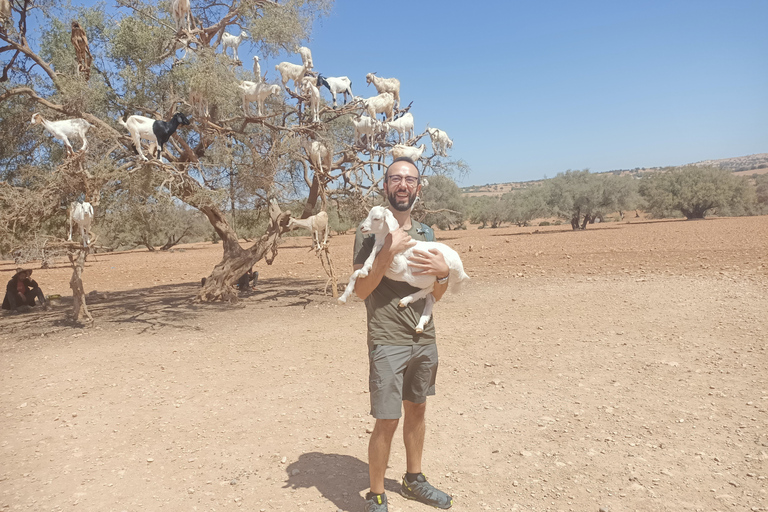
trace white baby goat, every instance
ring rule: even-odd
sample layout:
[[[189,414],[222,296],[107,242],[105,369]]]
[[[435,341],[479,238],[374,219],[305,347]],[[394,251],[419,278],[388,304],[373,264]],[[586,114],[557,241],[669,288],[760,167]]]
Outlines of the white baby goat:
[[[396,144],[393,148],[389,150],[389,154],[395,159],[402,157],[407,157],[416,162],[420,159],[422,155],[426,148],[425,144],[422,144],[418,147],[409,146],[401,144]]]
[[[73,222],[79,225],[83,247],[87,247],[89,243],[90,226],[91,226],[93,220],[94,214],[92,205],[88,202],[78,203],[80,202],[73,202],[70,206],[69,222],[70,226],[68,241],[72,242]]]
[[[279,85],[262,82],[258,83],[248,81],[244,81],[238,86],[243,92],[243,108],[246,116],[250,116],[249,103],[255,101],[257,104],[257,115],[262,117],[263,113],[262,106],[270,95],[274,94],[279,95],[282,91]]]
[[[287,82],[292,79],[294,83],[294,92],[298,93],[303,78],[307,70],[306,66],[294,64],[289,62],[282,62],[275,66],[275,68],[280,74],[281,76],[283,87],[287,89]]]
[[[417,300],[426,298],[423,312],[415,329],[417,333],[421,333],[431,316],[435,300],[432,294],[436,280],[436,275],[414,274],[408,264],[408,259],[413,256],[414,251],[428,252],[433,249],[440,250],[449,268],[449,275],[450,291],[454,293],[460,290],[463,281],[468,280],[469,276],[464,272],[463,265],[460,257],[456,251],[444,244],[437,242],[416,241],[414,246],[396,255],[385,276],[390,279],[407,283],[421,290],[401,299],[399,303],[399,307],[405,307]],[[375,257],[383,245],[388,234],[400,228],[399,224],[390,210],[382,206],[376,206],[370,209],[368,217],[360,224],[361,230],[364,234],[373,234],[375,238],[374,248],[362,267],[353,273],[343,295],[338,300],[344,304],[354,290],[356,280],[360,277],[367,277],[372,267]]]
[[[332,154],[328,149],[326,145],[319,141],[311,141],[302,137],[301,143],[307,155],[309,161],[311,165],[318,173],[322,175],[330,173],[332,166]]]
[[[31,124],[42,124],[49,133],[64,143],[68,154],[74,154],[75,152],[68,138],[76,135],[82,139],[83,143],[80,151],[87,151],[88,142],[85,136],[86,132],[93,126],[85,120],[81,118],[77,118],[58,121],[50,121],[46,119],[39,113],[34,113],[31,119]]]
[[[261,71],[259,61],[259,57],[254,55],[253,59],[254,63],[253,66],[253,70],[255,77],[257,83],[262,81],[263,79],[261,75]]]
[[[235,36],[225,31],[222,36],[223,53],[226,54],[227,48],[232,48],[233,52],[233,57],[235,61],[239,61],[238,52],[238,48],[243,39],[250,37],[245,30],[242,30],[239,36]]]
[[[407,140],[414,136],[414,120],[413,116],[409,111],[393,121],[384,123],[384,126],[387,131],[394,129],[398,134],[398,139],[401,143],[403,140],[403,136]]]

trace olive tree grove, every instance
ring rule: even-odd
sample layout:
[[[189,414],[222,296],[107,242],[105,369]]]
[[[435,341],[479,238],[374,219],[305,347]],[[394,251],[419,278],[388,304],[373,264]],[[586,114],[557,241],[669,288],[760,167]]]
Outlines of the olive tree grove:
[[[144,2],[140,0],[117,0],[118,8],[107,10],[103,4],[66,10],[52,0],[11,0],[13,24],[0,33],[2,72],[0,86],[0,234],[0,253],[8,253],[43,237],[50,246],[64,245],[61,230],[67,205],[79,199],[94,203],[97,219],[108,217],[112,211],[127,215],[115,201],[130,197],[139,210],[131,217],[148,227],[147,204],[164,205],[162,197],[174,198],[203,213],[222,242],[223,258],[212,270],[198,296],[201,301],[236,300],[233,285],[241,274],[262,258],[271,264],[292,214],[302,218],[330,207],[361,219],[367,206],[380,192],[384,158],[396,139],[381,131],[354,138],[351,120],[365,111],[364,102],[358,98],[336,109],[321,100],[317,119],[309,107],[313,90],[309,85],[297,92],[284,88],[273,70],[271,83],[279,84],[279,92],[266,97],[257,116],[255,105],[243,105],[243,86],[265,80],[220,47],[224,33],[241,34],[240,56],[246,47],[263,57],[287,56],[287,61],[302,62],[296,50],[308,41],[313,20],[329,12],[331,0],[237,0],[223,3],[212,0],[192,1],[190,17],[175,21],[172,11],[178,2]],[[142,149],[148,160],[140,157],[123,122],[133,114],[167,122],[179,111],[192,122],[179,125],[157,159],[154,144]],[[77,136],[72,139],[73,152],[29,119],[38,111],[46,120],[84,119],[89,125],[86,152]],[[269,218],[267,229],[248,246],[242,245],[237,230],[236,211],[259,211]],[[308,198],[302,211],[283,211],[279,205],[301,190]],[[425,169],[440,173],[452,162],[424,155]],[[30,40],[29,24],[32,17],[39,22],[39,40]],[[403,144],[415,147],[426,132],[413,136]],[[100,211],[101,193],[112,198]],[[318,71],[305,70],[312,83]],[[404,103],[395,116],[411,109]],[[318,159],[315,150],[328,153]],[[315,68],[322,61],[315,55]]]

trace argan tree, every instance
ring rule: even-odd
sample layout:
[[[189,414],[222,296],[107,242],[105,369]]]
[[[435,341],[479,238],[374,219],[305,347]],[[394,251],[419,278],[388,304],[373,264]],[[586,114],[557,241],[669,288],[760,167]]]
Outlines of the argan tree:
[[[211,0],[192,1],[192,26],[177,30],[167,2],[118,1],[118,10],[107,12],[103,5],[71,11],[50,0],[12,0],[14,26],[0,35],[3,72],[0,81],[0,132],[4,143],[0,149],[0,232],[6,252],[46,233],[47,220],[61,215],[63,206],[76,199],[98,201],[102,187],[109,186],[114,198],[144,196],[138,206],[165,193],[203,212],[222,244],[223,254],[199,294],[201,301],[235,300],[233,282],[262,257],[272,262],[291,214],[304,217],[332,205],[353,204],[361,208],[379,194],[384,155],[394,141],[380,134],[376,139],[354,144],[349,116],[363,111],[360,101],[335,110],[323,104],[318,123],[307,114],[308,97],[287,90],[269,97],[263,117],[244,111],[239,84],[242,80],[259,81],[247,67],[218,50],[223,32],[249,32],[239,51],[251,46],[261,57],[291,54],[286,60],[299,61],[295,48],[306,43],[313,20],[329,11],[331,0],[238,0],[222,3]],[[192,118],[190,126],[181,125],[165,146],[162,158],[140,159],[119,119],[135,114],[167,121],[178,111]],[[32,112],[40,112],[48,119],[83,118],[93,126],[88,133],[89,149],[71,156],[39,126],[29,127]],[[246,248],[239,241],[236,212],[258,210],[270,219],[265,232]],[[331,165],[321,169],[305,148],[319,141],[331,152]],[[279,201],[301,193],[308,195],[302,212],[283,212]],[[40,41],[28,40],[27,21],[35,15],[43,31]],[[84,30],[74,46],[71,20]],[[83,45],[88,44],[88,73],[84,73]],[[430,158],[427,163],[433,171],[447,164]],[[406,143],[414,146],[425,134],[419,134]],[[154,148],[143,150],[149,156]]]
[[[679,212],[688,219],[702,219],[708,214],[719,209],[727,209],[739,211],[749,210],[750,192],[754,193],[754,189],[750,187],[746,179],[735,175],[729,171],[717,168],[691,165],[677,168],[671,168],[645,176],[642,180],[640,192],[647,203],[647,209],[654,217],[664,217]]]

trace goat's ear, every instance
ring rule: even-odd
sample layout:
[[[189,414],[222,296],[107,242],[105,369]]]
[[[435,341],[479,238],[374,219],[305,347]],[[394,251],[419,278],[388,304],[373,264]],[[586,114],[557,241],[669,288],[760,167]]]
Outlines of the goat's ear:
[[[385,221],[387,225],[388,229],[390,233],[395,231],[400,228],[399,222],[395,218],[391,211],[389,209],[385,209]]]

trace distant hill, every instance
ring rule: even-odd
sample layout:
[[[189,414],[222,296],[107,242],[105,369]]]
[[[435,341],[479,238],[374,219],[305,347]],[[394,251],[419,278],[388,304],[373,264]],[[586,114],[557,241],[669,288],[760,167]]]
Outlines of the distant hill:
[[[692,163],[686,165],[711,166],[718,167],[741,175],[748,174],[763,174],[768,173],[768,153],[750,155],[716,160],[709,160]],[[463,187],[462,191],[465,196],[491,196],[500,195],[515,189],[524,188],[545,180],[534,180],[525,182],[512,182]],[[661,167],[654,168],[639,168],[608,171],[600,174],[610,173],[618,175],[634,175],[659,171]]]

